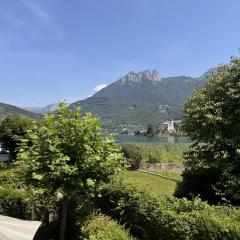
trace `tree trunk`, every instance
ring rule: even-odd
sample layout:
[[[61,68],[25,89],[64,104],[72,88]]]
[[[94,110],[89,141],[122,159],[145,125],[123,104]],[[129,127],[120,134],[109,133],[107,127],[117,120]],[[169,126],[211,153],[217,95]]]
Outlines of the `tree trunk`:
[[[32,203],[31,216],[31,220],[34,221],[35,219],[35,205],[33,201]]]
[[[66,230],[67,221],[68,207],[68,197],[64,195],[63,197],[62,204],[63,204],[62,207],[61,221],[60,230],[60,238],[58,239],[62,240],[65,240]]]

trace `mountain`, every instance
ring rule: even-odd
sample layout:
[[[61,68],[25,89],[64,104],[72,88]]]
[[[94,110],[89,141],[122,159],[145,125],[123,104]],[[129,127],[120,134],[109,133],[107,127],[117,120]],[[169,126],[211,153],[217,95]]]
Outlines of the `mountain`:
[[[24,107],[25,110],[30,111],[37,114],[43,114],[54,111],[58,109],[58,103],[52,103],[54,104],[50,104],[44,107]],[[65,104],[69,105],[68,103]]]
[[[42,107],[36,107],[38,106],[34,107],[23,107],[23,109],[37,114],[42,114]]]
[[[38,115],[34,113],[23,109],[15,106],[3,103],[0,103],[0,119],[2,119],[8,116],[23,116],[31,118],[39,118],[39,116]]]
[[[80,103],[81,108],[83,112],[91,112],[99,116],[104,127],[109,128],[117,128],[121,125],[141,126],[146,127],[149,123],[160,126],[162,122],[168,119],[182,119],[181,106],[184,100],[191,95],[196,86],[202,86],[204,83],[205,75],[198,78],[195,78],[184,76],[161,78],[160,74],[155,70],[151,71],[147,70],[140,72],[130,72],[115,82],[114,82],[87,99],[72,104],[71,107],[74,107]]]
[[[41,113],[45,114],[44,113],[52,112],[58,109],[59,108],[57,103],[52,103],[54,104],[50,104],[46,106],[41,109]]]

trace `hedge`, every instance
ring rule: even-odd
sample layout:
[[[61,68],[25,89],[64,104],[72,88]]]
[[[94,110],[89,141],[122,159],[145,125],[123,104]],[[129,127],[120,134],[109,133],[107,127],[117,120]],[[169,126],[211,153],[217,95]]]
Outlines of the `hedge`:
[[[159,198],[148,195],[147,193],[138,191],[134,187],[126,186],[121,183],[115,183],[105,187],[102,191],[102,195],[97,201],[98,206],[102,209],[103,213],[107,214],[120,221],[130,229],[130,233],[140,239],[147,240],[207,240],[235,240],[240,239],[240,211],[230,206],[211,206],[199,199],[192,201],[186,199],[168,198]]]
[[[0,188],[0,214],[8,216],[22,219],[26,219],[28,218],[30,213],[28,201],[27,203],[27,196],[25,192],[24,191],[10,188]]]
[[[109,217],[101,214],[97,216],[92,216],[85,224],[82,228],[81,230],[84,237],[84,239],[95,240],[133,240],[133,239],[125,229],[115,221]]]

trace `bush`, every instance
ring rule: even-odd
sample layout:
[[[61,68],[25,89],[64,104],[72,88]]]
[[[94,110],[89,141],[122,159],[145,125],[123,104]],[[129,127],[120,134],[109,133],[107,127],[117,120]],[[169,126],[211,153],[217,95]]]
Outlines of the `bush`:
[[[186,160],[185,162],[188,167],[188,172],[199,173],[195,170],[198,169],[202,172],[206,170],[206,177],[208,169],[215,169],[218,173],[218,178],[216,182],[205,182],[205,186],[212,189],[209,196],[205,195],[207,199],[211,200],[213,191],[218,197],[219,194],[234,205],[240,205],[240,153],[239,149],[240,143],[240,122],[237,120],[240,118],[239,103],[240,86],[239,82],[240,78],[240,58],[231,57],[229,64],[223,65],[214,70],[212,74],[209,74],[203,87],[195,89],[192,96],[185,101],[183,109],[184,115],[184,131],[193,141],[192,145],[185,155]],[[196,181],[199,176],[194,177],[192,173],[183,175],[183,186],[186,182],[185,190],[187,193],[189,183],[193,177]],[[201,185],[202,181],[194,182],[195,187],[201,190],[197,184]]]
[[[143,153],[140,147],[139,147],[134,144],[123,144],[122,147],[122,151],[124,155],[124,156],[128,161],[132,168],[138,169],[143,159]]]
[[[21,172],[16,168],[11,165],[5,164],[4,165],[0,165],[0,186],[4,186],[6,188],[15,188],[20,186],[21,185],[21,181],[20,178]]]
[[[96,216],[92,216],[85,224],[82,228],[82,233],[85,238],[85,239],[96,240],[129,240],[134,239],[129,236],[129,235],[127,231],[115,221],[110,218],[110,217],[103,215],[100,215]]]
[[[102,197],[98,199],[98,203],[104,213],[109,215],[119,220],[129,228],[132,235],[144,240],[158,239],[165,240],[204,240],[208,239],[213,240],[227,240],[240,239],[240,211],[230,207],[221,207],[211,206],[199,199],[192,201],[185,199],[167,198],[158,198],[150,196],[144,192],[140,192],[133,187],[130,187],[117,183],[104,188],[102,192]]]
[[[221,194],[216,194],[216,193],[213,188],[213,187],[219,180],[220,173],[219,173],[218,169],[214,168],[208,168],[210,169],[202,168],[197,168],[199,169],[194,169],[190,170],[186,169],[183,173],[182,175],[183,177],[183,181],[178,183],[174,195],[177,197],[185,197],[189,199],[191,199],[195,196],[200,196],[201,200],[206,200],[210,203],[216,204],[216,203],[225,201],[222,198]]]
[[[29,205],[27,201],[27,194],[23,191],[15,189],[7,188],[0,188],[0,214],[12,217],[14,217],[22,219],[28,219],[30,214],[29,207]]]
[[[157,163],[161,162],[161,157],[160,153],[154,152],[153,151],[148,153],[147,154],[147,163]]]

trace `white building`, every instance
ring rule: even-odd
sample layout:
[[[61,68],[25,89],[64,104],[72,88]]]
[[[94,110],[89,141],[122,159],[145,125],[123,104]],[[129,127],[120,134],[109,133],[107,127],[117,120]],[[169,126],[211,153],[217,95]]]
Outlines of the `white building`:
[[[168,120],[164,122],[163,123],[164,128],[165,127],[168,132],[174,132],[176,130],[175,127],[175,123],[180,124],[182,123],[182,120]]]

